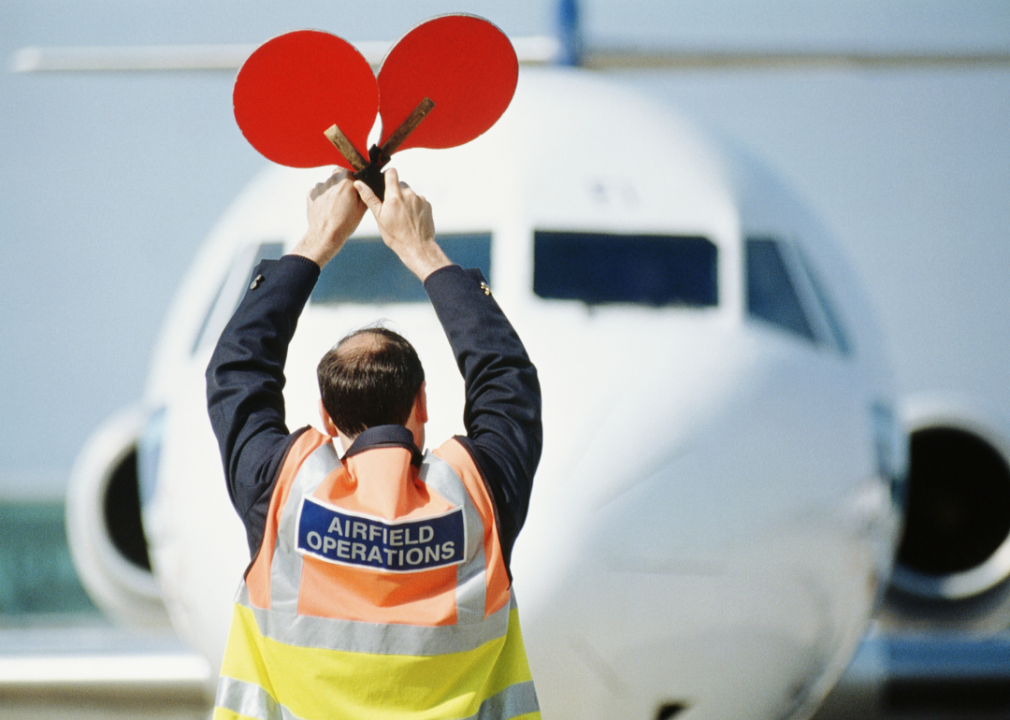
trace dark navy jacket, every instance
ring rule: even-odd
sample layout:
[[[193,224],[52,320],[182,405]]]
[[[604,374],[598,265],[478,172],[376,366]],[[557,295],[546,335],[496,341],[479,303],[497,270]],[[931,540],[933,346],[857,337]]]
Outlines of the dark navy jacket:
[[[246,528],[251,556],[259,551],[272,492],[287,450],[304,428],[291,434],[286,426],[283,397],[285,357],[299,317],[321,271],[317,265],[304,257],[289,255],[275,261],[264,261],[255,269],[253,282],[218,342],[206,373],[210,420],[220,446],[230,497]],[[423,284],[450,343],[465,384],[464,426],[468,435],[460,440],[473,457],[494,501],[504,559],[508,568],[514,542],[525,520],[534,475],[542,448],[540,388],[536,372],[513,328],[483,284],[480,272],[453,265],[432,273]]]

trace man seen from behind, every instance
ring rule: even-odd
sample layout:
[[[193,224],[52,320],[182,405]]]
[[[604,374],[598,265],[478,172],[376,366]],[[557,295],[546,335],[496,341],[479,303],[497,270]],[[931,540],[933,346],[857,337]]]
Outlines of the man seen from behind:
[[[523,524],[542,444],[539,385],[535,368],[478,271],[463,270],[449,261],[436,242],[431,206],[388,169],[384,202],[342,171],[315,188],[308,199],[308,232],[288,256],[259,264],[248,292],[220,338],[207,371],[209,414],[219,442],[231,501],[245,524],[252,560],[238,591],[213,717],[305,720],[382,718],[439,720],[541,718],[523,644],[509,566],[513,543]],[[321,359],[318,370],[322,432],[308,426],[292,433],[286,428],[282,393],[286,353],[302,310],[323,267],[333,260],[368,209],[372,211],[385,244],[423,284],[449,341],[465,383],[464,436],[453,438],[423,454],[427,408],[423,368],[411,344],[392,331],[376,327],[351,333]]]

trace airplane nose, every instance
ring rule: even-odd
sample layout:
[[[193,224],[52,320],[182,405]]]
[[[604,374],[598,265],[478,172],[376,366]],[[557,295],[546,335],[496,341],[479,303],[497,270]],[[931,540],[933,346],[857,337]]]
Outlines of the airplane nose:
[[[751,356],[724,334],[686,321],[674,337],[611,325],[606,318],[596,318],[596,333],[584,344],[554,342],[554,352],[537,353],[536,338],[531,349],[545,386],[552,390],[544,398],[544,453],[535,479],[529,517],[516,547],[515,572],[536,577],[533,588],[553,588],[568,569],[571,558],[590,552],[596,563],[665,564],[670,552],[683,559],[708,536],[728,531],[719,520],[740,503],[741,488],[732,486],[727,459],[718,457],[729,449],[718,441],[726,435],[725,421],[746,393],[740,388],[753,373]],[[524,597],[526,606],[553,602],[551,589],[539,597]],[[637,504],[625,515],[624,508],[630,497]]]
[[[640,687],[667,687],[667,696],[649,702],[689,701],[700,718],[726,702],[710,681],[730,666],[738,670],[740,697],[764,698],[772,709],[802,702],[846,662],[874,600],[878,536],[887,532],[890,509],[888,478],[877,476],[893,464],[871,413],[876,397],[848,362],[791,340],[733,325],[703,327],[686,320],[665,336],[609,326],[595,347],[572,348],[591,375],[609,373],[611,394],[594,393],[593,383],[572,376],[559,352],[538,364],[567,404],[554,410],[545,396],[545,453],[535,482],[529,520],[515,548],[513,567],[535,672],[541,672],[562,646],[585,664],[585,686],[598,705],[617,708]],[[867,486],[880,489],[881,502],[865,502]],[[795,689],[795,697],[770,693],[771,687]],[[753,716],[742,706],[719,716]]]

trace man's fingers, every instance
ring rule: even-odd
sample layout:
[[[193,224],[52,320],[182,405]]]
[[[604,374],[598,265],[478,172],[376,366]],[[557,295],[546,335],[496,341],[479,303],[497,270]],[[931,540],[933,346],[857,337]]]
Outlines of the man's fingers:
[[[327,191],[332,184],[331,182],[332,178],[324,182],[317,183],[310,192],[310,200],[315,200]]]
[[[326,192],[331,186],[331,184],[327,182],[328,183],[317,183],[314,188],[310,192],[310,200],[314,201]]]
[[[386,198],[390,198],[390,193],[392,190],[395,194],[399,194],[401,187],[405,187],[405,184],[400,182],[398,178],[398,174],[396,168],[390,168],[383,173],[385,184],[385,194]]]
[[[350,173],[345,169],[337,168],[326,181],[317,183],[310,192],[310,199],[315,200],[324,193],[331,187],[338,184],[348,177]]]
[[[354,180],[354,187],[357,191],[361,199],[372,212],[374,216],[378,219],[382,203],[368,185],[359,180]]]

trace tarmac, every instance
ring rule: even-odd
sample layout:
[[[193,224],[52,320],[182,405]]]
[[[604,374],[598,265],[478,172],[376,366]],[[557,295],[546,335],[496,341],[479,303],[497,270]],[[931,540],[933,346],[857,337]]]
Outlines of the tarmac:
[[[100,624],[94,627],[0,629],[0,720],[39,720],[59,717],[82,720],[209,720],[212,704],[213,674],[207,662],[187,649],[178,639],[167,635],[134,635]],[[862,645],[853,663],[813,720],[1010,720],[1010,636],[975,640],[951,637],[892,638],[871,635]]]

